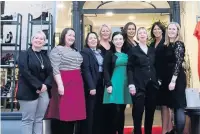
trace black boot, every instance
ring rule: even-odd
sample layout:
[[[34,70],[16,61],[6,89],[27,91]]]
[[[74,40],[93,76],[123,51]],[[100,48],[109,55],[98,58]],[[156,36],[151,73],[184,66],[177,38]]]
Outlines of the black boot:
[[[44,29],[42,30],[46,36],[46,39],[48,39],[48,29]]]
[[[42,13],[38,18],[32,19],[34,20],[42,20],[46,21],[46,19],[48,16],[48,12],[42,12]]]

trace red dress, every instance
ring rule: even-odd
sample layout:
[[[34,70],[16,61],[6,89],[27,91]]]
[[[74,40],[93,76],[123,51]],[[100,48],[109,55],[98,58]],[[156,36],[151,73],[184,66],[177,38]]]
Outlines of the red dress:
[[[200,79],[200,21],[199,21],[196,26],[195,28],[194,35],[194,37],[195,35],[198,41],[198,67],[199,81]]]
[[[47,118],[53,119],[57,119],[63,121],[71,121],[82,120],[86,119],[86,109],[85,104],[84,91],[82,77],[80,71],[81,70],[70,70],[66,71],[60,70],[60,72],[64,87],[64,95],[62,96],[58,94],[57,84],[54,81],[53,87],[51,91],[52,98],[50,100],[49,106],[47,110],[46,117]]]

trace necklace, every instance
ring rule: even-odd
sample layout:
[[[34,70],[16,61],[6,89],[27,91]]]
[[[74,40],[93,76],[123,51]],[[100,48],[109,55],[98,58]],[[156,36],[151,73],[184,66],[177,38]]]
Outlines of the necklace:
[[[41,61],[35,52],[34,53],[35,55],[39,61],[41,65],[41,68],[44,69],[43,59],[42,58],[41,53],[40,55]]]

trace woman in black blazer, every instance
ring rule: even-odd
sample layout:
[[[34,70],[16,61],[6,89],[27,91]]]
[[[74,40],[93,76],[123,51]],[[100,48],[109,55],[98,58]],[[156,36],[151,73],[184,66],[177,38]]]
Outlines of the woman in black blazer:
[[[32,46],[26,51],[24,51],[20,53],[18,66],[19,66],[19,81],[17,95],[17,99],[19,100],[20,106],[20,110],[22,113],[22,134],[30,134],[34,133],[37,134],[41,134],[42,132],[42,121],[44,117],[47,107],[49,103],[50,91],[52,84],[52,80],[53,76],[51,64],[48,56],[46,51],[42,50],[41,50],[43,46],[45,43],[46,38],[45,34],[41,31],[38,31],[32,38]]]
[[[142,116],[144,111],[144,106],[145,108],[145,134],[151,134],[152,132],[152,128],[154,116],[154,114],[156,106],[156,96],[159,85],[156,76],[156,72],[154,67],[155,57],[155,53],[153,48],[147,46],[147,39],[148,37],[146,29],[144,27],[140,27],[137,32],[137,38],[139,41],[139,45],[135,47],[131,48],[131,49],[128,54],[129,55],[128,64],[128,75],[129,91],[133,96],[134,97],[133,101],[134,111],[133,109],[134,130],[134,134],[142,134],[141,127],[142,120]]]
[[[102,102],[100,98],[102,97],[101,93],[104,88],[103,87],[103,57],[101,52],[98,48],[97,50],[98,41],[98,37],[96,33],[92,32],[87,35],[85,43],[86,44],[85,48],[81,51],[81,55],[83,56],[83,62],[81,67],[84,84],[85,92],[86,104],[86,108],[87,118],[84,122],[86,123],[81,123],[81,133],[86,134],[100,134],[102,130],[100,130],[100,125],[97,119],[101,114],[103,114],[98,112],[98,106],[103,103]]]

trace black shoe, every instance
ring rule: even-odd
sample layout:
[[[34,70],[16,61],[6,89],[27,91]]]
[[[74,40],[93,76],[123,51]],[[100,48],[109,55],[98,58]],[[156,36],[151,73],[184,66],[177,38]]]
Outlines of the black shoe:
[[[13,20],[13,16],[11,14],[10,16],[6,15],[7,16],[1,16],[1,20]]]
[[[32,19],[34,20],[42,20],[46,21],[46,19],[48,16],[48,12],[42,12],[42,13],[38,18]]]
[[[5,43],[11,43],[12,39],[13,39],[13,35],[11,31],[7,34],[6,40],[5,38]]]

